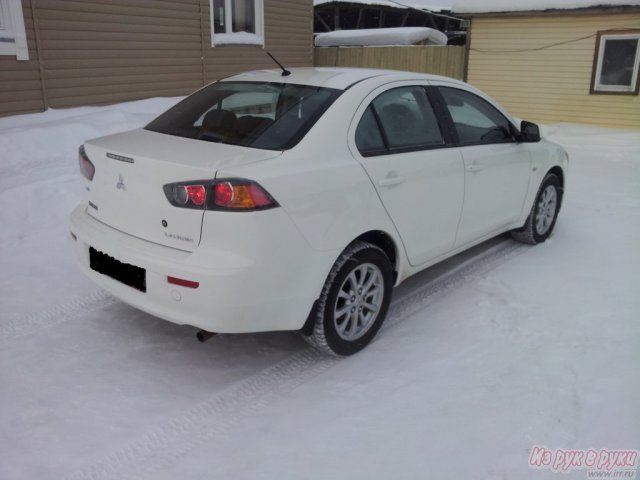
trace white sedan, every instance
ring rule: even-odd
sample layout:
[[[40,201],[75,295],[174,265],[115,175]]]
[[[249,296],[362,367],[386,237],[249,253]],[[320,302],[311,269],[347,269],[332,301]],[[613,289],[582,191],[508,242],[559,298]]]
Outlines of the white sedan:
[[[468,84],[446,77],[385,70],[302,68],[289,71],[269,70],[246,73],[219,81],[198,90],[143,128],[87,141],[80,149],[79,161],[87,196],[71,215],[71,231],[81,268],[95,282],[128,304],[172,322],[196,326],[206,332],[233,333],[298,329],[317,348],[336,355],[352,355],[372,341],[386,316],[393,287],[417,272],[503,232],[511,231],[516,239],[533,244],[545,241],[553,231],[565,186],[568,156],[561,147],[540,138],[537,125],[527,122],[518,123],[493,100]]]

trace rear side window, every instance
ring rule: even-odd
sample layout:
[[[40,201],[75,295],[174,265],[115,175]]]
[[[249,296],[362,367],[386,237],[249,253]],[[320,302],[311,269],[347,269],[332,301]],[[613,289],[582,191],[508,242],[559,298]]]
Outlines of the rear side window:
[[[385,151],[385,144],[380,131],[371,106],[369,106],[362,117],[356,130],[355,137],[356,146],[360,152],[368,152]]]
[[[488,102],[472,93],[454,88],[440,87],[439,89],[444,98],[448,110],[452,118],[461,145],[469,145],[514,142],[513,132],[510,121]]]
[[[396,88],[385,92],[374,99],[365,112],[356,130],[356,146],[363,155],[368,155],[417,150],[445,144],[437,117],[423,88],[417,86]]]
[[[339,90],[302,85],[255,82],[218,82],[196,92],[148,124],[145,129],[161,133],[213,142],[237,145],[263,149],[282,150],[291,148],[301,140],[319,118],[340,94]]]

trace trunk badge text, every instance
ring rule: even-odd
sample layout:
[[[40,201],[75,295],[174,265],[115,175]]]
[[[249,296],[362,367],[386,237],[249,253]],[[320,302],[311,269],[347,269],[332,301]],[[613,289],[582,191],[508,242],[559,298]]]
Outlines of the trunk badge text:
[[[122,174],[119,175],[118,183],[116,184],[116,188],[124,191],[128,191],[124,182],[124,178]]]
[[[105,154],[107,157],[115,160],[122,161],[128,163],[134,163],[134,159],[132,158],[114,154],[110,153]]]

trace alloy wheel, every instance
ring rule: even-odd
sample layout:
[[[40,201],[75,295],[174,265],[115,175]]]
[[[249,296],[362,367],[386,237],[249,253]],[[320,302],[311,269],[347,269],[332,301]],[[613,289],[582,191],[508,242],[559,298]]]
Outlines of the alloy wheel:
[[[367,333],[375,321],[381,308],[384,296],[384,282],[383,275],[379,267],[372,263],[363,263],[354,268],[344,280],[338,293],[334,310],[334,320],[336,331],[340,338],[349,341],[357,340]]]

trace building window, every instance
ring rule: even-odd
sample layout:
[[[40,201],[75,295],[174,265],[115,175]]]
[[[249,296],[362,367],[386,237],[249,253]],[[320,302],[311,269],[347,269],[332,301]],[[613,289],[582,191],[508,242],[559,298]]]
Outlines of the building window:
[[[640,30],[610,33],[602,32],[598,33],[594,63],[591,93],[626,94],[638,94],[639,85],[638,76],[640,57]]]
[[[263,0],[210,0],[212,33],[212,46],[231,45],[253,45],[264,46],[264,15]]]
[[[28,60],[28,49],[21,3],[21,0],[0,0],[0,55],[8,55],[15,56],[19,60]]]

